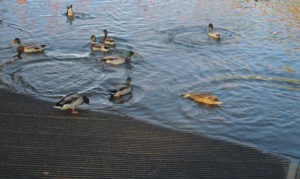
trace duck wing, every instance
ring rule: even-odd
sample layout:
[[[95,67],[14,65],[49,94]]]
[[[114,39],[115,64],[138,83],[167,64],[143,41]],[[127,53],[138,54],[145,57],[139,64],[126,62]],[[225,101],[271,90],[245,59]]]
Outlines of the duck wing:
[[[118,92],[122,92],[122,91],[127,89],[130,87],[127,85],[122,85],[118,87],[118,88],[107,91],[110,92],[111,95],[113,95],[117,93]]]
[[[127,88],[129,86],[124,85],[120,85],[122,86],[119,86],[115,89],[110,90],[107,92],[111,92],[109,93],[114,94],[118,92],[119,91],[121,91]]]
[[[119,59],[119,57],[111,56],[106,56],[101,58],[105,61],[111,61]]]
[[[114,89],[110,90],[107,91],[111,94],[113,94],[117,93],[118,90]]]
[[[24,45],[25,51],[26,52],[38,52],[43,51],[46,46],[47,45],[26,45],[25,47]]]
[[[202,94],[203,96],[202,95],[203,99],[203,102],[209,104],[218,104],[216,105],[221,104],[223,103],[220,101],[219,100],[216,96],[209,94]]]
[[[62,106],[66,104],[70,104],[79,99],[80,98],[82,97],[77,93],[71,93],[69,94],[64,97],[58,102],[57,102],[55,106]]]

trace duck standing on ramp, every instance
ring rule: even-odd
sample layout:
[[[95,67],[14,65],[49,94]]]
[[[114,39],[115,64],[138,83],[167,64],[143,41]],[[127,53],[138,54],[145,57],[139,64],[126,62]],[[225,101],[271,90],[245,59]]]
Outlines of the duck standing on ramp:
[[[78,114],[78,113],[75,109],[79,106],[84,103],[89,104],[90,104],[89,99],[89,98],[85,96],[81,96],[80,94],[76,93],[70,93],[64,97],[52,107],[62,110],[72,109],[72,114]]]

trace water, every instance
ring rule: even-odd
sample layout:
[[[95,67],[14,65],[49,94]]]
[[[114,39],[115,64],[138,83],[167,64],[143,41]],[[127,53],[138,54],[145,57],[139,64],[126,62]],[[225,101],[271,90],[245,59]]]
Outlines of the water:
[[[128,115],[147,122],[179,130],[207,135],[256,147],[262,150],[274,152],[300,159],[300,57],[300,3],[296,0],[282,1],[278,0],[257,2],[245,0],[175,1],[138,1],[117,0],[113,1],[77,0],[62,2],[58,0],[36,1],[31,0],[5,1],[1,0],[0,5],[0,81],[1,87],[54,102],[69,92],[80,92],[89,96],[92,104],[90,107],[82,106],[82,108],[109,113],[113,111]],[[137,52],[131,63],[117,67],[105,64],[99,60],[103,54],[90,52],[90,35],[95,34],[99,39],[103,38],[102,29],[108,29],[109,35],[117,41],[116,49],[113,54],[125,55],[129,49]],[[12,57],[16,54],[16,46],[11,48],[11,41],[18,36],[24,44],[32,42],[48,44],[44,54],[23,55],[23,60],[17,60]],[[221,107],[209,108],[182,98],[180,95],[187,92],[216,94],[223,103]],[[119,101],[110,101],[106,91],[124,82],[128,76],[132,76],[133,95]],[[209,38],[206,33],[206,28],[211,21],[217,29],[223,39],[219,42]],[[72,3],[76,16],[72,22],[64,15],[67,5]]]

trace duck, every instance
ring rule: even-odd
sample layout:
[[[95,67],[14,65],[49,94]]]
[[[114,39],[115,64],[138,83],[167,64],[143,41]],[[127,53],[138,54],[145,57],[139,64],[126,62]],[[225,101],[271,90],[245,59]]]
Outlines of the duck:
[[[107,37],[107,33],[108,33],[106,29],[103,30],[104,35],[103,40],[103,44],[107,45],[111,45],[111,46],[115,45],[115,43],[114,39]]]
[[[220,40],[220,34],[216,33],[215,31],[214,33],[214,28],[212,23],[211,22],[208,26],[208,36],[213,38],[217,40]]]
[[[102,57],[102,60],[106,62],[108,64],[117,65],[124,64],[126,62],[131,60],[131,55],[132,57],[135,53],[132,51],[128,51],[127,56],[126,58],[119,57],[115,56],[108,56]]]
[[[207,105],[221,105],[222,103],[223,102],[219,101],[217,97],[213,95],[205,93],[199,94],[191,93],[187,93],[182,96],[185,98],[187,98],[199,103],[201,103]]]
[[[92,51],[100,51],[105,53],[108,52],[112,51],[112,48],[104,45],[105,44],[96,44],[96,37],[93,35],[90,37],[92,41],[92,43],[91,47]]]
[[[16,44],[17,42],[18,46],[17,50],[19,58],[20,56],[23,52],[28,53],[39,53],[44,51],[46,46],[47,45],[27,45],[23,46],[21,43],[21,40],[19,38],[15,38],[12,42],[12,46]]]
[[[65,96],[52,107],[62,110],[72,109],[72,114],[78,114],[78,111],[76,111],[76,108],[82,104],[86,103],[87,104],[89,105],[90,104],[89,101],[90,101],[88,97],[80,95],[81,94],[75,93],[70,93]]]
[[[75,15],[75,14],[72,9],[72,4],[68,6],[67,5],[67,10],[66,15],[69,17],[74,17]]]
[[[131,77],[128,77],[126,80],[126,81],[125,85],[122,85],[116,89],[112,90],[109,91],[111,96],[111,98],[117,99],[121,97],[122,96],[124,96],[132,93],[132,89],[130,85],[131,79]]]

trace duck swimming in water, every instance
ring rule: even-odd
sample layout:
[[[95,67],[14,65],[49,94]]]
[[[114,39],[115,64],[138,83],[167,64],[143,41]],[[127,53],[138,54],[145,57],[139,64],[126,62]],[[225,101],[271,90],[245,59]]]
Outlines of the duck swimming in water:
[[[20,58],[21,58],[21,55],[23,52],[28,53],[39,53],[44,51],[46,46],[47,45],[24,45],[24,46],[22,45],[20,40],[19,38],[15,38],[12,42],[12,46],[16,44],[17,42],[18,46],[17,50],[18,54],[17,56]]]
[[[222,103],[223,102],[219,101],[217,97],[213,95],[204,93],[200,94],[186,93],[187,94],[183,95],[184,98],[188,98],[195,101],[195,102],[202,103],[206,105],[221,105]]]
[[[131,55],[132,57],[135,53],[133,51],[129,51],[127,54],[127,57],[125,58],[113,56],[108,56],[102,57],[103,61],[104,61],[109,64],[116,65],[124,64],[126,62],[131,60]]]
[[[78,112],[74,109],[84,103],[89,104],[89,98],[85,97],[87,96],[82,96],[77,93],[70,93],[64,97],[52,107],[62,110],[72,109],[72,114],[78,114]]]
[[[112,98],[117,99],[121,97],[122,96],[127,95],[132,93],[132,89],[130,85],[131,79],[131,77],[128,77],[126,81],[125,85],[123,85],[117,88],[118,89],[111,90],[109,91],[111,95]]]
[[[112,51],[112,48],[104,45],[102,44],[96,44],[96,37],[93,35],[90,37],[92,41],[92,43],[91,47],[92,51],[100,51],[106,53],[104,52],[108,52]]]
[[[74,17],[75,15],[75,14],[72,9],[72,5],[68,6],[67,5],[67,10],[66,15],[69,17]]]
[[[214,32],[214,28],[212,23],[211,22],[208,26],[208,36],[213,38],[217,40],[220,40],[220,35],[218,33]]]
[[[107,31],[105,28],[103,31],[104,35],[103,40],[103,44],[107,45],[111,45],[111,46],[115,45],[115,43],[114,39],[107,37]]]

